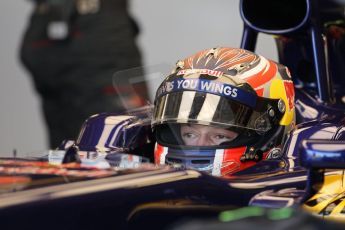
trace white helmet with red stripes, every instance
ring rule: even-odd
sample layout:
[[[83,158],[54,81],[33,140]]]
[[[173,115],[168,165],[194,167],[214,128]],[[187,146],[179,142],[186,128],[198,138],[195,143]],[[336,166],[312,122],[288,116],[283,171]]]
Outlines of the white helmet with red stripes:
[[[250,167],[263,159],[280,157],[282,145],[287,133],[293,128],[295,120],[294,95],[294,87],[288,69],[284,66],[249,51],[237,48],[212,48],[198,53],[178,62],[173,73],[166,77],[156,92],[155,107],[152,123],[156,135],[155,162],[159,164],[177,164],[190,168],[206,171],[219,176],[226,176]]]

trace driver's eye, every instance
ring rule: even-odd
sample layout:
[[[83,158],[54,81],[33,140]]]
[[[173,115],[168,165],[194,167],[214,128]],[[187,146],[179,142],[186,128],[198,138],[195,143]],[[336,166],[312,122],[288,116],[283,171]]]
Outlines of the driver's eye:
[[[229,139],[230,139],[230,138],[223,135],[216,135],[216,138],[219,139],[226,139],[224,138]]]
[[[186,138],[194,138],[197,136],[193,133],[183,133],[182,136]]]
[[[212,136],[213,143],[214,142],[218,144],[224,142],[232,141],[235,137],[236,136],[232,136],[220,134],[216,134]]]

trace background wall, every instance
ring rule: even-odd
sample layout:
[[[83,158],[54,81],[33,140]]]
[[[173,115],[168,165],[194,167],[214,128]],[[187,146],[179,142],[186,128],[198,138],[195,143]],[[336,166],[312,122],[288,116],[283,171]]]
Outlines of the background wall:
[[[138,40],[146,66],[163,62],[173,64],[179,59],[192,54],[200,50],[217,46],[226,46],[239,47],[242,31],[242,23],[239,13],[239,0],[131,0],[131,11],[141,27],[141,34]],[[21,38],[27,22],[32,5],[29,1],[1,0],[0,5],[0,27],[1,31],[0,42],[0,145],[0,156],[10,156],[15,148],[19,155],[24,156],[43,151],[47,148],[46,130],[40,108],[40,99],[34,89],[28,74],[22,67],[18,59],[18,50]],[[273,40],[267,36],[260,35],[257,52],[276,61],[276,54]]]

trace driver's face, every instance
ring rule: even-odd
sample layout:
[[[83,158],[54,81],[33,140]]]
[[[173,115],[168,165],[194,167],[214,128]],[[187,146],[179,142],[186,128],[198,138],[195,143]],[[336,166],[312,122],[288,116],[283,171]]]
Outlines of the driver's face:
[[[209,126],[199,125],[194,124],[190,125],[184,124],[186,125],[181,125],[180,133],[185,145],[198,146],[202,146],[219,145],[224,142],[232,141],[234,139],[238,136],[238,133],[228,130]]]

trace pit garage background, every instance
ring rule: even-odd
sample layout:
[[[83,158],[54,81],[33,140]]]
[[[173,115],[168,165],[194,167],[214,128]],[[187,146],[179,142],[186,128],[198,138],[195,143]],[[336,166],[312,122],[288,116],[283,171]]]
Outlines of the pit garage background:
[[[131,11],[141,27],[141,33],[138,40],[144,59],[144,65],[154,65],[162,62],[174,64],[178,58],[182,58],[203,49],[218,46],[226,46],[239,47],[242,31],[242,23],[239,12],[239,0],[160,0],[131,0]],[[0,42],[0,150],[0,156],[10,156],[14,150],[21,156],[26,156],[36,152],[42,152],[47,149],[46,129],[40,109],[40,99],[34,90],[30,77],[20,63],[18,57],[19,44],[33,5],[27,0],[1,0],[0,5],[0,27],[1,31]],[[266,35],[259,35],[258,53],[276,61],[277,57],[273,39]]]

